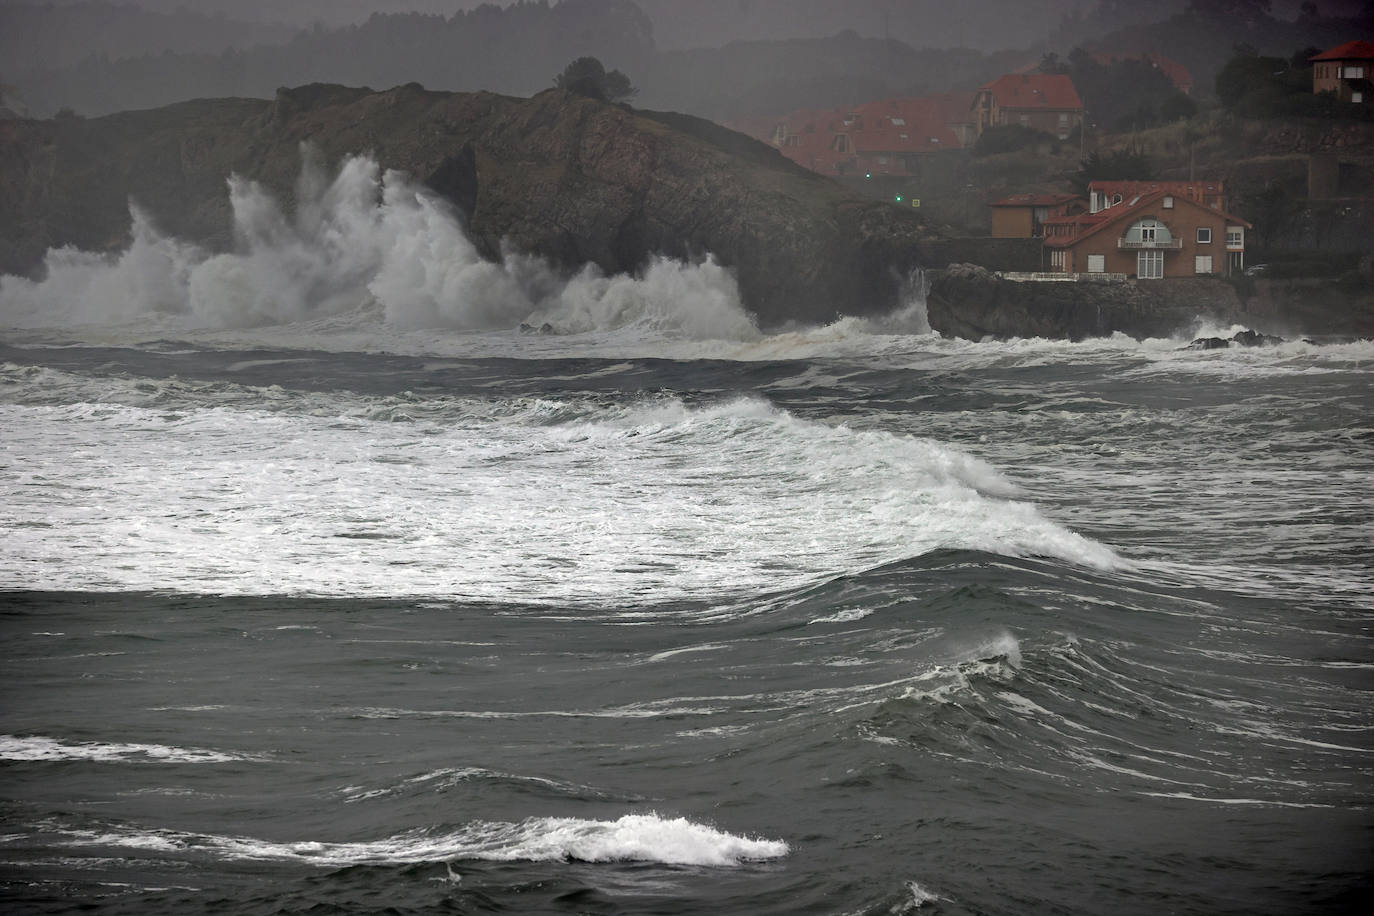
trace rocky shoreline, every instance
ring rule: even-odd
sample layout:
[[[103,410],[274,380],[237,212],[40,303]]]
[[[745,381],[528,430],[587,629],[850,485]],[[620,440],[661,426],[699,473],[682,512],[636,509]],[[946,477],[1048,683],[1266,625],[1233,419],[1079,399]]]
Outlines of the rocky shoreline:
[[[1007,279],[974,264],[956,264],[929,272],[928,316],[932,328],[943,334],[971,339],[1023,337],[1083,339],[1120,333],[1139,338],[1178,336],[1205,326],[1224,328],[1241,325],[1271,339],[1374,337],[1374,279],[1364,275],[1338,280],[1249,280],[1236,284],[1220,278],[1195,278],[1107,283],[1062,281],[1030,282]]]
[[[506,250],[535,255],[571,272],[592,263],[608,274],[639,271],[657,254],[692,261],[711,255],[734,272],[744,301],[763,327],[793,321],[816,322],[895,307],[908,272],[916,266],[918,243],[932,235],[917,213],[852,194],[836,183],[798,167],[767,145],[689,115],[637,111],[551,89],[527,100],[487,93],[430,92],[414,83],[382,92],[321,84],[280,90],[275,101],[244,99],[203,100],[87,120],[76,118],[0,122],[0,273],[30,274],[49,248],[70,245],[93,251],[120,250],[129,243],[129,200],[136,201],[162,231],[217,251],[234,245],[226,179],[231,173],[257,182],[290,205],[305,143],[331,168],[349,155],[368,154],[383,168],[404,172],[450,202],[480,253],[494,261]]]
[[[861,196],[792,163],[771,147],[697,117],[631,110],[551,89],[527,100],[484,93],[432,92],[410,83],[384,92],[320,84],[280,90],[275,100],[213,99],[89,119],[0,121],[0,273],[35,275],[49,249],[68,246],[99,252],[120,251],[130,243],[130,201],[148,213],[161,231],[217,252],[234,246],[227,180],[231,174],[257,182],[291,207],[305,148],[331,168],[350,155],[366,152],[384,169],[403,171],[449,202],[480,254],[495,261],[508,251],[535,255],[570,273],[592,263],[607,274],[636,272],[660,254],[691,261],[710,256],[733,272],[745,304],[761,327],[828,322],[842,315],[882,315],[902,305],[916,268],[926,267],[930,326],[946,336],[1083,338],[1118,333],[1139,337],[1175,336],[1205,323],[1221,328],[1239,324],[1276,336],[1374,335],[1374,285],[1368,276],[1329,282],[1262,280],[1239,283],[1207,278],[1115,283],[1015,282],[972,264],[921,264],[950,241],[911,210]]]

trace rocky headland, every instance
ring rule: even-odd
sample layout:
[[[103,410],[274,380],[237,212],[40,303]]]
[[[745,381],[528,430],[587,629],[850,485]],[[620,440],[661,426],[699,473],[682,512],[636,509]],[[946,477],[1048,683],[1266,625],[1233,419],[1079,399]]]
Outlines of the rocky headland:
[[[323,84],[280,91],[274,101],[243,99],[204,100],[86,120],[77,118],[0,122],[0,273],[32,273],[50,247],[69,245],[102,252],[128,244],[130,199],[150,214],[160,230],[215,249],[233,246],[227,177],[231,174],[258,181],[281,200],[291,201],[306,142],[330,165],[360,152],[374,156],[382,168],[406,172],[452,202],[479,251],[495,260],[505,246],[572,270],[592,262],[608,273],[634,272],[656,254],[693,260],[711,254],[735,272],[744,302],[762,325],[814,321],[893,308],[927,230],[917,214],[861,197],[793,164],[771,147],[695,117],[631,110],[552,89],[527,100],[487,93],[430,92],[413,83],[382,92]]]
[[[290,207],[306,146],[330,166],[360,152],[427,185],[451,204],[480,253],[494,260],[510,250],[539,256],[570,272],[592,263],[607,273],[635,272],[657,255],[693,260],[710,254],[735,273],[745,305],[763,327],[889,312],[900,304],[915,267],[928,267],[930,325],[941,333],[966,337],[1086,337],[1119,332],[1141,337],[1184,333],[1200,320],[1242,324],[1279,335],[1374,334],[1374,293],[1367,277],[1342,285],[1263,280],[1247,283],[1200,279],[1116,283],[1013,282],[974,265],[927,263],[942,234],[909,209],[856,195],[837,183],[796,166],[771,147],[696,117],[629,109],[551,89],[526,100],[489,93],[432,92],[412,83],[382,92],[320,84],[280,90],[274,100],[214,99],[93,118],[0,121],[0,273],[35,275],[49,249],[68,245],[91,251],[120,251],[130,243],[129,202],[136,202],[162,231],[217,251],[235,245],[227,181],[231,173],[258,182]]]

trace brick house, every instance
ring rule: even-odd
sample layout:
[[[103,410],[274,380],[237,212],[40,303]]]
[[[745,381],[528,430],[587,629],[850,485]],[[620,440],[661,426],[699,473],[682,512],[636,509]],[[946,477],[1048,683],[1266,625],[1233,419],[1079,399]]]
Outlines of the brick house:
[[[1044,220],[1083,211],[1088,207],[1086,202],[1080,195],[1063,193],[1033,194],[1028,193],[1009,196],[991,203],[991,236],[997,238],[1025,238],[1042,237]]]
[[[1158,182],[1105,182],[1089,185],[1089,201],[1108,200],[1106,207],[1081,213],[1048,218],[1042,223],[1049,271],[1054,272],[1090,274],[1117,273],[1144,279],[1237,274],[1244,269],[1245,231],[1251,224],[1220,209],[1220,183]],[[1217,201],[1204,204],[1199,187],[1216,187]],[[1122,184],[1140,185],[1129,197],[1116,198]]]
[[[1083,122],[1084,107],[1068,75],[1027,73],[1006,75],[980,88],[975,95],[972,108],[978,134],[990,127],[1018,124],[1048,133],[1064,140]]]
[[[1223,184],[1218,181],[1157,181],[1102,180],[1092,182],[1089,187],[1088,212],[1096,213],[1134,197],[1157,190],[1166,190],[1171,194],[1188,198],[1213,209],[1223,209]]]
[[[1374,88],[1374,42],[1356,40],[1342,44],[1310,58],[1313,68],[1313,93],[1333,92],[1340,101],[1356,104],[1368,104],[1372,101],[1371,92]]]
[[[795,162],[811,170],[830,176],[910,176],[919,174],[918,156],[963,148],[972,137],[971,93],[948,93],[943,95],[875,101],[848,109],[800,110],[779,118],[755,118],[735,120],[729,126],[772,145]]]

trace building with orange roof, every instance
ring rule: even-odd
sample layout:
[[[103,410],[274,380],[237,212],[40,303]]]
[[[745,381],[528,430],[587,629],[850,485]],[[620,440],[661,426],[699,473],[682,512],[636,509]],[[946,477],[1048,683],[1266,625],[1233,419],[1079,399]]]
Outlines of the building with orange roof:
[[[1125,180],[1100,180],[1089,183],[1088,211],[1094,213],[1115,206],[1133,197],[1159,190],[1175,196],[1185,197],[1213,209],[1223,209],[1224,185],[1219,181],[1147,181]]]
[[[991,236],[997,238],[1033,238],[1043,236],[1043,225],[1046,220],[1084,211],[1087,205],[1085,200],[1079,195],[1070,193],[1051,193],[1039,194],[1026,193],[1013,195],[990,203],[991,213]]]
[[[1063,74],[1022,73],[1005,75],[979,89],[975,95],[973,105],[975,129],[979,133],[990,127],[1018,124],[1049,133],[1061,139],[1067,138],[1083,121],[1084,106],[1070,78]]]
[[[1356,104],[1369,104],[1374,86],[1371,82],[1374,77],[1374,43],[1363,40],[1353,40],[1332,48],[1309,59],[1313,66],[1313,93],[1332,92],[1340,101]]]
[[[1091,274],[1117,273],[1145,279],[1237,274],[1244,270],[1245,232],[1251,224],[1221,209],[1220,203],[1203,203],[1201,194],[1179,193],[1180,188],[1186,192],[1189,183],[1137,182],[1130,196],[1115,200],[1125,182],[1102,182],[1089,185],[1089,201],[1107,200],[1112,202],[1103,208],[1046,219],[1043,224],[1044,242],[1051,272]],[[1206,183],[1193,183],[1194,189]]]
[[[753,118],[733,120],[729,126],[777,147],[784,155],[808,169],[831,176],[912,176],[920,173],[916,156],[963,148],[973,129],[970,111],[971,93],[950,93],[938,96],[880,100],[845,109],[800,110],[776,119]]]

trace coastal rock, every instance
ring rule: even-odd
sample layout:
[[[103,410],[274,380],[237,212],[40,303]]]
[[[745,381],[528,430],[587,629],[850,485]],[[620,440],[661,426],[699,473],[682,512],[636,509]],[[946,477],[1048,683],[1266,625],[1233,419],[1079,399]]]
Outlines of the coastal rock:
[[[1271,346],[1283,343],[1284,339],[1278,336],[1268,335],[1247,329],[1234,334],[1231,341],[1241,346],[1248,347]]]
[[[1230,285],[1213,279],[1180,279],[1164,281],[1079,282],[1064,280],[1019,281],[1003,278],[976,265],[960,264],[928,273],[931,283],[927,303],[930,326],[943,334],[971,339],[1021,337],[1082,339],[1120,333],[1140,338],[1170,336],[1202,319],[1233,324],[1241,314],[1241,302]]]
[[[1200,351],[1229,348],[1230,342],[1226,339],[1218,337],[1207,337],[1205,338],[1199,338],[1194,340],[1182,349]]]
[[[635,272],[657,254],[691,260],[711,255],[736,274],[744,302],[762,325],[831,320],[841,314],[869,314],[893,309],[927,231],[918,213],[854,195],[835,182],[796,166],[771,147],[696,117],[631,110],[551,89],[527,100],[486,93],[432,92],[410,83],[384,92],[322,84],[281,90],[274,101],[243,99],[204,100],[93,119],[5,122],[0,133],[0,273],[32,273],[48,249],[68,245],[101,252],[129,244],[128,201],[138,202],[161,230],[217,251],[233,246],[226,178],[232,173],[259,182],[280,199],[292,201],[305,143],[330,167],[351,154],[370,153],[384,169],[405,171],[451,202],[480,252],[494,260],[506,249],[538,255],[571,272],[591,262],[607,273]]]
[[[1233,346],[1248,347],[1273,346],[1285,342],[1283,337],[1263,334],[1252,330],[1247,329],[1236,333],[1231,338],[1209,337],[1195,339],[1182,349],[1198,351],[1229,348]]]

